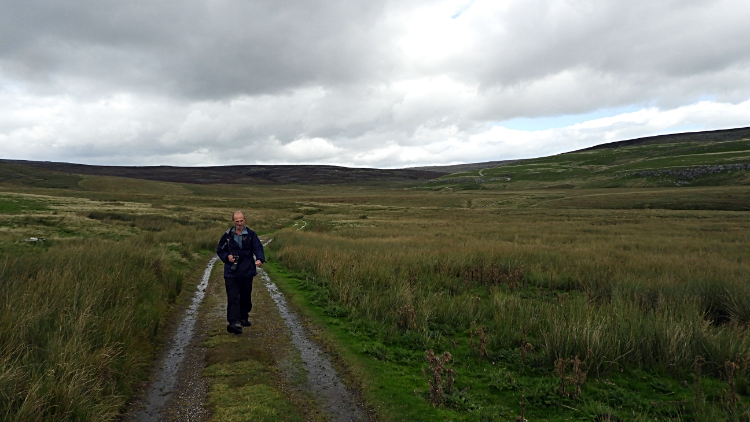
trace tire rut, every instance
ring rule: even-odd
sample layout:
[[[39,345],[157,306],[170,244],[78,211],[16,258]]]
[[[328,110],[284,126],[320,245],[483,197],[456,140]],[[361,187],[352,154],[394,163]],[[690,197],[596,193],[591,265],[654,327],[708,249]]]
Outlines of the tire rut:
[[[265,271],[260,269],[259,273],[278,310],[287,327],[290,331],[292,344],[298,351],[302,364],[307,376],[307,384],[311,391],[319,402],[325,413],[329,415],[330,420],[342,422],[357,421],[368,421],[367,412],[360,406],[356,397],[344,384],[332,364],[329,356],[321,347],[310,339],[305,328],[298,317],[289,307],[284,296]]]
[[[131,406],[131,412],[122,419],[127,421],[138,422],[155,422],[167,420],[176,420],[173,415],[169,415],[170,403],[175,400],[175,391],[181,392],[176,398],[187,405],[180,420],[191,421],[207,420],[207,413],[202,405],[207,393],[207,387],[200,374],[202,363],[201,349],[196,343],[194,333],[199,314],[199,310],[204,298],[212,270],[219,257],[214,257],[208,263],[201,280],[186,311],[171,340],[168,350],[159,361],[158,370],[153,381],[142,398]]]

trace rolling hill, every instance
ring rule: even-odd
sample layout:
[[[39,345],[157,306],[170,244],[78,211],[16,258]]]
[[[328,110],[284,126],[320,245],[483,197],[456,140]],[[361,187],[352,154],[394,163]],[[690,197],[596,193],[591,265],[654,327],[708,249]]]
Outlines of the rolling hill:
[[[146,166],[100,166],[65,163],[12,160],[0,160],[0,183],[35,187],[81,189],[82,176],[109,176],[165,182],[197,184],[288,185],[346,184],[351,185],[403,185],[442,189],[446,187],[463,189],[647,187],[750,184],[750,127],[724,130],[670,134],[608,143],[572,152],[543,158],[396,169],[353,168],[321,165],[245,165],[202,167]]]
[[[318,184],[356,184],[363,185],[374,184],[423,183],[433,178],[443,176],[444,172],[408,169],[395,169],[351,168],[335,166],[315,165],[264,165],[196,167],[150,166],[139,167],[133,166],[99,166],[64,163],[11,160],[0,160],[0,183],[25,184],[38,187],[62,188],[66,187],[75,188],[81,175],[98,176],[112,176],[166,182],[198,184],[227,184],[260,185],[295,184],[305,185]]]
[[[502,166],[448,175],[428,182],[427,186],[469,189],[504,188],[587,188],[740,185],[750,184],[750,128],[730,130],[666,135],[610,143],[572,152],[541,158],[516,161]]]

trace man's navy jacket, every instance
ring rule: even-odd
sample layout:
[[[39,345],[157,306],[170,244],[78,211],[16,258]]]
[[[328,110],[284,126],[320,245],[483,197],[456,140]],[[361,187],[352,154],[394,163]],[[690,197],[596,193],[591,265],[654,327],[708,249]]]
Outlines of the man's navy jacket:
[[[224,270],[224,277],[253,277],[257,274],[255,262],[256,259],[265,262],[265,257],[263,247],[256,233],[247,227],[247,233],[244,237],[242,248],[234,239],[233,235],[236,228],[232,227],[223,234],[217,246],[216,252],[220,259],[225,263]],[[232,263],[227,260],[230,254],[236,257],[240,257],[236,270],[231,271]]]

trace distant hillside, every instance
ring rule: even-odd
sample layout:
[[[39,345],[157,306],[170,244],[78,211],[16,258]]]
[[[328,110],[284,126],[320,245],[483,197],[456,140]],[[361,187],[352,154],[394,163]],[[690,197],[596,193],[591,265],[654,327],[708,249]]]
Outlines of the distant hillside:
[[[585,149],[546,157],[516,161],[496,168],[452,174],[428,182],[425,186],[437,189],[530,189],[547,188],[551,189],[588,188],[702,186],[750,185],[750,127],[726,130],[665,135],[608,143]]]
[[[750,138],[750,126],[744,128],[740,128],[710,131],[690,132],[653,136],[633,139],[602,144],[571,152],[578,152],[602,149],[615,148],[645,144],[670,143],[697,142],[719,142],[732,141]]]
[[[524,160],[509,160],[441,166],[430,166],[400,169],[353,168],[318,165],[251,165],[195,167],[149,166],[99,166],[64,163],[12,160],[0,160],[0,182],[38,187],[79,189],[80,175],[113,176],[167,182],[199,184],[248,184],[265,185],[288,184],[341,184],[360,185],[405,183],[413,185],[427,184],[434,186],[455,185],[462,188],[471,188],[496,186],[525,188],[546,187],[584,187],[655,186],[709,184],[744,184],[750,181],[745,175],[750,162],[750,127],[734,129],[662,135],[608,143],[555,156]]]
[[[460,164],[441,166],[434,166],[412,167],[406,169],[413,170],[432,171],[450,174],[453,173],[465,172],[498,167],[516,162],[517,160],[504,160],[500,161],[493,161],[477,163]]]
[[[579,150],[569,152],[563,154],[568,154],[601,149],[608,149],[646,144],[674,143],[695,142],[720,142],[740,140],[750,138],[750,127],[708,131],[679,133],[653,136],[613,142],[602,144]],[[503,160],[501,161],[493,161],[441,166],[432,166],[412,167],[407,169],[414,170],[419,170],[439,172],[448,174],[472,172],[484,169],[489,169],[517,163],[529,160]]]
[[[334,166],[302,165],[262,165],[198,167],[146,166],[142,167],[128,166],[99,166],[64,163],[11,160],[0,160],[5,166],[0,165],[0,181],[21,178],[29,171],[18,170],[24,168],[34,168],[62,174],[113,176],[169,182],[200,184],[363,184],[425,181],[446,174],[441,172],[406,169],[389,170],[366,168],[350,168]]]

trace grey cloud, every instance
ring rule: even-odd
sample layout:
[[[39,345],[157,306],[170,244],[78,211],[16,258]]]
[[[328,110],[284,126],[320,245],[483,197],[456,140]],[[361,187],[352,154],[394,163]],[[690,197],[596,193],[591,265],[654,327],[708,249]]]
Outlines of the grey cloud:
[[[35,82],[40,92],[71,92],[76,95],[93,95],[104,92],[147,92],[194,99],[232,98],[241,95],[274,94],[305,86],[364,86],[411,77],[416,64],[419,76],[447,74],[471,84],[477,83],[487,96],[500,90],[523,99],[529,86],[561,73],[582,70],[612,81],[608,90],[621,91],[619,85],[630,86],[640,94],[625,95],[621,101],[658,101],[666,104],[685,93],[678,83],[668,92],[664,90],[663,78],[690,78],[750,65],[750,49],[744,40],[750,38],[750,28],[743,19],[750,13],[750,5],[740,1],[684,0],[645,1],[533,0],[511,2],[509,9],[495,15],[473,16],[471,8],[458,19],[471,19],[477,40],[446,62],[438,64],[409,63],[409,57],[400,56],[392,41],[400,32],[385,21],[388,9],[405,12],[427,3],[412,1],[397,5],[386,2],[351,2],[343,0],[279,2],[274,0],[154,2],[44,1],[4,2],[0,3],[0,70],[22,80]],[[611,106],[607,92],[600,90],[600,95],[590,97],[584,109]],[[716,94],[713,86],[707,86],[695,95]],[[523,115],[543,115],[549,112],[538,108]]]
[[[0,5],[0,49],[2,68],[16,77],[48,84],[53,78],[68,79],[82,78],[116,90],[136,90],[197,98],[224,98],[244,94],[272,93],[301,86],[357,81],[387,70],[387,40],[377,36],[378,22],[383,6],[376,2],[351,2],[343,0],[282,2],[271,0],[207,2],[196,0],[181,2],[160,2],[144,1],[122,2],[81,1],[77,2],[5,1]]]
[[[480,68],[479,76],[484,84],[498,83],[506,85],[555,73],[572,67],[583,66],[600,71],[617,73],[644,72],[678,76],[725,68],[734,63],[746,63],[750,57],[750,50],[744,40],[750,35],[750,31],[743,18],[750,10],[750,6],[739,2],[718,1],[607,1],[585,0],[574,2],[564,2],[557,0],[531,0],[514,3],[501,22],[503,30],[494,32],[484,30],[478,50],[491,53],[490,58]]]

